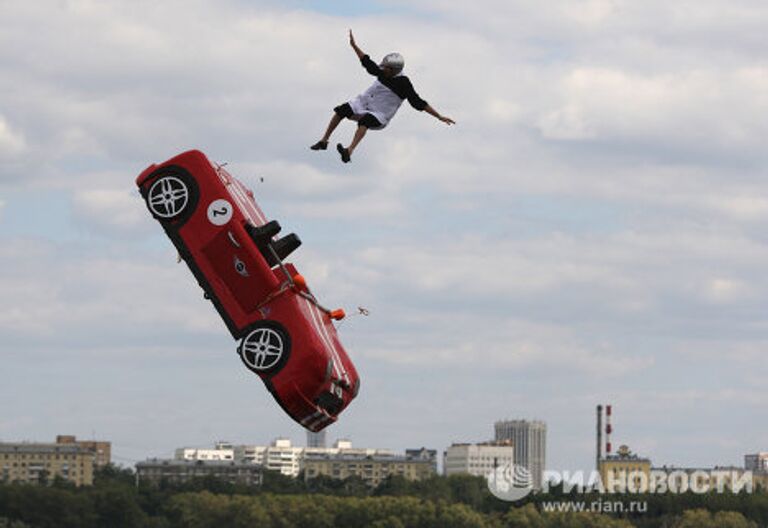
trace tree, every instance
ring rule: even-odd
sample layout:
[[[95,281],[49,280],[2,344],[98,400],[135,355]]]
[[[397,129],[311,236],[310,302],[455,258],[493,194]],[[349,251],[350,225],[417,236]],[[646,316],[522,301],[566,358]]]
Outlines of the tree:
[[[507,527],[522,528],[546,528],[546,524],[533,504],[527,504],[519,508],[511,507],[504,517],[504,521]]]
[[[46,486],[49,484],[50,480],[50,472],[46,469],[44,469],[39,472],[37,482],[39,485]]]
[[[140,507],[135,489],[121,485],[115,485],[108,487],[91,489],[88,494],[93,504],[93,510],[100,526],[108,526],[112,528],[142,528],[147,525],[148,517]]]
[[[674,528],[757,528],[757,524],[752,521],[748,521],[741,513],[735,512],[718,512],[714,515],[706,510],[702,509],[684,511],[683,514],[673,525]]]
[[[452,475],[448,477],[448,482],[451,492],[454,501],[460,502],[466,504],[475,509],[479,509],[483,502],[486,495],[490,494],[487,487],[487,482],[483,477],[468,475]]]
[[[117,484],[132,487],[134,487],[136,483],[136,475],[134,469],[120,467],[110,463],[104,466],[97,468],[94,472],[94,486],[99,487],[111,484]]]
[[[0,517],[0,528],[31,528],[29,525],[21,521],[7,519],[9,518]]]
[[[409,482],[405,477],[398,475],[390,475],[383,480],[373,491],[373,496],[403,496],[412,494],[412,488]]]
[[[282,493],[301,493],[307,490],[302,479],[285,475],[278,471],[264,469],[261,489],[265,492]]]

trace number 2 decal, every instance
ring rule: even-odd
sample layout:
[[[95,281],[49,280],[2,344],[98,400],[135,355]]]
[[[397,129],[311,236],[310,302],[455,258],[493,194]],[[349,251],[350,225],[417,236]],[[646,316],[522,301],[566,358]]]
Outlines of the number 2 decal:
[[[233,207],[226,199],[217,199],[210,203],[207,210],[207,216],[209,221],[213,224],[219,226],[223,226],[231,220],[233,212]]]

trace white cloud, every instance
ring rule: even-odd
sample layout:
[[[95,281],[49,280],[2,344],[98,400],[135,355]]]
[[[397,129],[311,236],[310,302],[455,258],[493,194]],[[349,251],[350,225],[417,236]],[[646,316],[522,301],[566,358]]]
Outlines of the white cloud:
[[[567,16],[575,20],[582,25],[598,28],[603,24],[616,15],[621,10],[620,2],[613,0],[591,0],[577,4],[565,5],[565,12]]]
[[[229,167],[232,172],[238,174],[240,179],[255,189],[262,185],[275,188],[298,199],[309,197],[314,198],[332,197],[345,193],[357,193],[366,186],[362,181],[349,174],[342,174],[339,170],[331,172],[323,170],[308,163],[299,163],[280,160],[261,163],[239,165],[234,163]]]
[[[739,194],[722,196],[710,197],[710,206],[715,211],[720,212],[739,220],[744,221],[760,221],[765,220],[768,215],[768,196],[760,189],[755,189],[749,194],[739,192]]]
[[[608,141],[625,140],[630,137],[655,141],[671,141],[673,145],[697,145],[701,148],[754,146],[765,130],[764,121],[760,118],[768,109],[763,93],[768,79],[768,70],[758,71],[754,68],[743,70],[684,71],[679,73],[650,75],[623,71],[591,68],[579,68],[568,73],[560,82],[562,100],[554,110],[547,111],[540,119],[539,125],[545,137],[556,139],[602,139]]]
[[[341,337],[356,358],[370,367],[365,382],[380,389],[362,413],[379,416],[393,402],[387,390],[394,386],[401,401],[419,401],[427,416],[442,416],[419,382],[408,386],[401,375],[427,376],[435,366],[450,380],[465,377],[465,363],[477,368],[484,383],[503,385],[495,408],[481,390],[465,395],[457,408],[504,414],[513,400],[567,421],[574,402],[587,407],[610,392],[637,409],[652,394],[669,419],[688,412],[711,386],[713,371],[722,377],[718,403],[735,405],[741,395],[753,405],[761,394],[731,392],[749,376],[759,379],[763,363],[756,361],[747,375],[743,367],[766,343],[764,319],[768,257],[760,224],[768,215],[764,178],[768,71],[763,63],[767,7],[752,2],[558,1],[538,3],[488,0],[483,6],[431,0],[408,12],[347,18],[261,5],[205,2],[6,2],[2,16],[3,111],[0,127],[3,185],[32,204],[39,189],[69,193],[77,226],[43,211],[47,241],[33,241],[23,232],[6,233],[0,251],[4,266],[0,324],[7,350],[67,340],[72,355],[101,347],[115,355],[201,353],[200,336],[230,346],[225,329],[135,193],[132,180],[143,168],[189,148],[200,148],[254,188],[266,214],[309,231],[296,262],[324,303],[370,307],[372,316],[345,321]],[[352,25],[363,48],[377,56],[396,48],[406,55],[408,73],[424,99],[459,123],[451,128],[405,105],[387,130],[369,134],[349,165],[342,165],[333,151],[317,153],[307,150],[326,126],[333,106],[364,89],[370,81],[347,45],[346,30]],[[532,380],[551,393],[527,398],[514,386]],[[333,139],[348,142],[354,127],[345,121]],[[701,423],[717,423],[720,411],[703,409]],[[684,386],[678,392],[658,390],[670,378]],[[436,378],[429,381],[450,395],[449,382]],[[81,238],[82,226],[106,236]],[[397,372],[394,380],[376,369],[382,365]],[[573,422],[564,433],[570,437],[584,424]],[[27,31],[46,19],[43,35]],[[656,415],[641,422],[653,431]]]
[[[598,136],[593,126],[588,123],[587,113],[576,105],[566,105],[563,107],[548,113],[541,118],[539,122],[539,127],[544,137],[554,139],[572,139],[576,140],[583,139],[593,139]]]
[[[149,216],[143,201],[136,191],[129,191],[122,189],[90,189],[75,192],[73,199],[74,213],[84,226],[94,231],[114,234],[147,233],[151,224]]]
[[[680,25],[679,12],[655,1],[643,9],[621,2],[593,1],[577,5],[561,2],[534,7],[517,3],[491,3],[500,20],[537,29],[486,34],[470,24],[458,29],[425,23],[416,16],[391,19],[360,18],[358,36],[367,50],[382,53],[394,44],[408,55],[409,72],[424,97],[460,123],[451,129],[405,106],[389,129],[367,137],[353,163],[355,169],[388,185],[389,193],[380,193],[379,214],[398,214],[395,205],[414,182],[427,182],[439,190],[501,193],[527,190],[595,192],[609,174],[637,167],[639,158],[663,171],[670,155],[694,164],[698,153],[723,163],[739,163],[759,155],[754,148],[763,134],[766,74],[758,62],[714,60],[704,65],[694,61],[702,50],[684,48],[662,39],[667,26],[652,31],[656,13],[666,13]],[[287,181],[286,174],[293,175],[294,194],[320,196],[345,189],[352,197],[364,195],[361,176],[346,177],[333,152],[312,155],[306,149],[324,129],[333,106],[364,88],[368,81],[345,42],[346,21],[309,13],[201,4],[179,11],[171,4],[148,6],[154,17],[145,17],[123,3],[86,7],[76,4],[60,11],[48,39],[18,47],[58,57],[66,40],[68,53],[47,67],[15,58],[16,89],[9,100],[33,116],[36,166],[47,161],[45,169],[30,172],[78,186],[80,173],[66,178],[50,169],[73,157],[98,159],[103,169],[119,164],[140,168],[191,146],[199,146],[216,158],[260,168],[267,181]],[[642,38],[663,49],[683,53],[682,63],[673,68],[643,60],[644,50],[621,48],[607,61],[602,45],[614,40],[619,27],[632,39]],[[530,130],[539,130],[544,139],[581,140],[586,156],[599,157],[598,168],[580,165],[581,151],[572,161],[553,154],[544,140],[528,136]],[[440,1],[430,5],[453,16],[492,23],[485,15]],[[36,16],[36,8],[18,6],[9,13],[17,26]],[[717,17],[701,14],[699,22],[707,27],[718,24]],[[724,7],[739,24],[751,23],[736,10]],[[320,217],[335,207],[307,204]],[[70,42],[74,26],[89,36]],[[338,209],[357,214],[352,198]],[[341,126],[337,138],[346,142],[352,131]],[[689,40],[708,46],[705,36],[695,33]],[[55,99],[47,82],[64,86]],[[330,159],[335,163],[333,171],[316,168]],[[215,16],[221,23],[213,26],[199,22]],[[552,40],[536,38],[543,32],[560,35]],[[722,188],[722,181],[713,181],[705,192]],[[169,32],[167,20],[184,18]],[[110,58],[122,56],[120,68]],[[68,63],[77,55],[79,68]],[[633,184],[623,194],[638,191]],[[440,45],[424,47],[424,40]]]
[[[754,294],[749,284],[745,283],[744,281],[731,279],[731,278],[716,277],[709,280],[704,291],[707,297],[716,303],[732,303],[747,298],[752,297]]]
[[[9,124],[7,120],[4,116],[0,115],[0,156],[7,158],[21,154],[26,149],[26,142],[23,134],[14,130]]]
[[[517,119],[522,113],[521,105],[517,103],[501,98],[491,98],[486,105],[486,113],[491,120],[510,123],[516,121]]]
[[[210,303],[202,299],[202,295],[184,264],[176,264],[175,252],[130,254],[115,243],[115,254],[104,248],[81,248],[19,239],[5,241],[0,253],[7,270],[0,284],[6,301],[0,309],[0,329],[7,336],[34,341],[64,339],[86,346],[90,341],[99,342],[113,334],[123,337],[134,334],[137,329],[144,329],[148,335],[157,335],[156,328],[174,329],[170,334],[163,332],[166,338],[183,333],[216,333],[224,329]]]
[[[459,308],[455,312],[433,317],[414,314],[409,315],[420,325],[420,336],[380,335],[371,340],[371,346],[359,352],[361,356],[399,365],[403,368],[423,368],[436,364],[443,368],[481,368],[506,369],[529,372],[544,369],[554,373],[597,375],[608,370],[617,378],[649,369],[655,363],[652,356],[635,356],[607,345],[586,344],[579,334],[563,325],[527,321],[487,315],[480,316]],[[393,323],[399,318],[393,317],[389,321]]]
[[[758,243],[745,239],[734,239],[730,233],[716,235],[672,230],[667,233],[635,233],[619,232],[604,236],[577,236],[558,234],[531,240],[497,240],[483,236],[434,239],[429,246],[397,245],[370,249],[356,254],[356,262],[379,272],[377,277],[398,283],[403,289],[427,295],[458,297],[462,296],[503,299],[558,297],[572,291],[596,297],[590,303],[594,311],[597,297],[601,306],[618,310],[623,306],[637,307],[640,300],[654,298],[656,302],[648,306],[648,310],[665,310],[662,299],[670,293],[679,294],[693,305],[697,303],[696,284],[700,281],[715,291],[736,293],[744,279],[736,278],[726,280],[710,275],[726,269],[740,270],[749,277],[768,261],[768,251]],[[742,290],[766,287],[765,281],[758,280]],[[386,272],[393,262],[397,262],[397,272]],[[387,288],[385,283],[376,286]]]

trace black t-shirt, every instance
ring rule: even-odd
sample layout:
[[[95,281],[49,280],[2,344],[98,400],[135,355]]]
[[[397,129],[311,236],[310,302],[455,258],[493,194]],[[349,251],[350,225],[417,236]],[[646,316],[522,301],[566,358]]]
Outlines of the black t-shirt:
[[[370,59],[369,55],[365,54],[361,59],[361,63],[368,73],[375,76],[385,86],[391,90],[402,99],[407,99],[412,107],[420,111],[424,110],[427,106],[427,102],[420,98],[414,89],[412,84],[408,77],[403,75],[399,75],[392,77],[388,77],[384,75],[382,69]]]

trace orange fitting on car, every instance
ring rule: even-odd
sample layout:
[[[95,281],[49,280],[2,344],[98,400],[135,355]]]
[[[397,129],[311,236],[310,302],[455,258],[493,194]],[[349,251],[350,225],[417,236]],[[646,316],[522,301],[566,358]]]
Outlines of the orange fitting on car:
[[[292,278],[295,285],[301,290],[307,290],[307,286],[305,278],[300,274],[296,274]]]
[[[330,317],[335,320],[341,320],[345,318],[345,313],[343,309],[335,309],[337,310],[332,310],[330,313]]]

